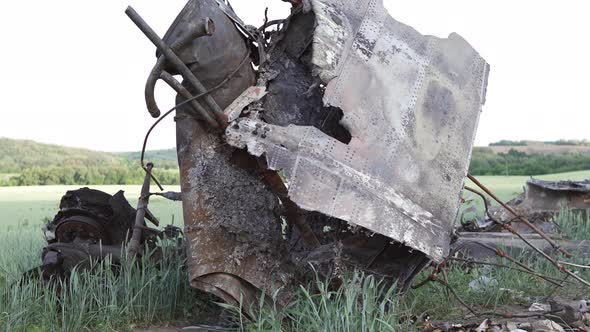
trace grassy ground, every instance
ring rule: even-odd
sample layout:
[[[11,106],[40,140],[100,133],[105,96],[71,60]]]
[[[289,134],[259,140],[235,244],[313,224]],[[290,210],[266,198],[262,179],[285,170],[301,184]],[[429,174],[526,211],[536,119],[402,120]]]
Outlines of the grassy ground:
[[[147,261],[137,267],[125,264],[118,275],[99,266],[93,273],[76,273],[69,284],[46,286],[35,280],[19,281],[20,275],[40,263],[40,253],[44,243],[39,224],[56,213],[61,195],[67,190],[75,187],[39,187],[0,188],[0,331],[127,331],[139,326],[163,325],[198,321],[211,314],[210,298],[189,289],[184,263],[185,258],[168,251],[170,255],[159,268]],[[395,290],[372,278],[354,275],[344,279],[344,287],[334,290],[320,280],[300,289],[286,308],[266,307],[255,315],[252,322],[242,321],[244,329],[250,331],[403,331],[419,330],[420,323],[414,323],[415,317],[461,321],[469,314],[442,285],[432,283],[401,296]],[[513,271],[481,268],[456,264],[449,269],[449,281],[459,296],[469,305],[481,311],[507,311],[519,306],[522,310],[529,304],[542,298],[553,290],[553,286],[534,277]],[[500,197],[507,200],[514,196],[524,184],[526,177],[479,177],[480,181],[496,191]],[[181,204],[155,198],[150,206],[163,224],[181,222]],[[569,238],[590,239],[590,220],[564,214],[558,222],[567,230]],[[545,262],[523,255],[522,259],[539,271],[555,277],[560,273]],[[468,283],[482,276],[498,280],[497,284],[481,290],[470,289]],[[561,290],[557,293],[572,299],[587,296],[588,290],[576,285]],[[547,179],[581,179],[590,177],[590,171],[540,177]],[[139,186],[123,186],[127,198],[134,204],[139,194]],[[114,194],[121,186],[100,186],[95,188]],[[579,270],[581,276],[590,280],[590,270]],[[416,280],[422,280],[431,271],[424,271]],[[577,263],[589,263],[576,258]]]

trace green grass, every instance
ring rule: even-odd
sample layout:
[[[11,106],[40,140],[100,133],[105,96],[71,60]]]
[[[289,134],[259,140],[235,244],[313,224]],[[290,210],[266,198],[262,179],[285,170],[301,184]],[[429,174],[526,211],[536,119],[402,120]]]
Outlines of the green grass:
[[[160,268],[146,260],[140,265],[124,264],[118,275],[100,265],[92,272],[76,272],[68,284],[48,286],[34,280],[18,282],[22,273],[40,264],[40,252],[44,245],[40,226],[45,218],[52,217],[57,210],[59,199],[66,190],[79,187],[49,186],[45,187],[12,187],[0,188],[0,331],[127,331],[139,326],[145,327],[174,324],[185,325],[189,322],[201,322],[205,317],[212,316],[215,307],[210,297],[190,289],[185,266],[185,257],[170,251]],[[253,316],[254,320],[238,319],[245,331],[418,331],[421,327],[420,319],[428,316],[431,320],[442,319],[449,321],[464,322],[468,313],[441,284],[431,283],[400,296],[393,288],[374,278],[353,274],[343,280],[345,286],[334,290],[326,282],[319,280],[296,291],[288,307],[266,306]],[[474,267],[455,263],[448,270],[450,283],[464,301],[479,311],[513,312],[516,307],[523,311],[533,301],[539,300],[553,290],[553,285],[532,276],[509,270]],[[574,239],[590,239],[590,220],[564,212],[558,219],[566,237]],[[504,199],[510,199],[524,183],[526,177],[485,177],[477,177]],[[149,206],[163,223],[181,224],[181,204],[155,198]],[[560,273],[545,261],[525,255],[518,257],[541,273],[557,277]],[[139,194],[139,186],[99,186],[94,188],[112,193],[122,188],[133,206]],[[481,291],[471,290],[467,284],[483,275],[496,280],[498,284]],[[575,284],[558,291],[559,295],[570,298],[587,297],[588,290]],[[581,179],[590,177],[590,171],[540,177],[547,179]],[[425,270],[417,277],[416,282],[425,279],[431,271]],[[579,270],[581,276],[590,280],[590,270]],[[577,257],[572,262],[583,264],[589,263]],[[165,190],[179,190],[168,186]]]
[[[366,277],[358,273],[345,277],[341,288],[333,289],[330,284],[318,279],[313,283],[296,291],[290,303],[285,307],[274,305],[267,305],[257,312],[252,310],[253,321],[249,321],[244,317],[240,318],[246,331],[361,331],[365,332],[382,331],[422,331],[425,319],[467,324],[479,324],[485,318],[499,318],[491,312],[499,315],[526,312],[531,303],[541,301],[549,294],[553,293],[555,286],[539,278],[512,270],[471,266],[463,263],[452,263],[447,270],[450,285],[459,297],[471,308],[485,315],[474,317],[443,284],[431,282],[418,289],[410,290],[405,294],[398,294],[394,286],[387,285],[373,277]],[[517,259],[531,267],[536,271],[549,276],[558,277],[559,273],[550,263],[528,254],[521,254]],[[587,297],[588,288],[574,283],[556,291],[555,295],[572,299],[582,299]],[[468,286],[470,282],[484,276],[498,282],[479,290],[472,289]],[[419,275],[415,282],[425,279],[433,270],[426,270]],[[580,276],[590,280],[590,270],[579,270]],[[503,261],[497,261],[513,267],[517,265]],[[579,258],[572,262],[583,263]],[[240,309],[234,308],[237,314]]]
[[[179,255],[175,248],[170,246],[164,246],[164,259],[157,264],[145,258],[138,264],[132,264],[132,260],[125,260],[116,274],[107,264],[95,264],[93,271],[74,271],[67,282],[46,283],[35,279],[21,279],[22,273],[39,264],[39,254],[43,243],[38,238],[36,229],[29,227],[0,232],[3,250],[0,254],[1,265],[0,274],[0,330],[5,331],[129,331],[136,327],[147,327],[156,325],[169,324],[181,321],[185,324],[190,321],[204,319],[196,315],[211,315],[210,297],[193,290],[189,287],[184,255]]]
[[[66,191],[79,188],[79,186],[45,186],[41,187],[0,187],[0,331],[40,331],[129,330],[135,326],[150,326],[156,324],[169,324],[180,320],[185,323],[196,319],[196,314],[207,314],[209,297],[190,289],[185,264],[185,257],[168,256],[158,268],[150,261],[143,261],[140,268],[124,263],[119,275],[99,265],[93,272],[79,272],[74,274],[70,283],[61,285],[46,285],[36,280],[18,281],[23,273],[41,264],[41,251],[45,244],[41,229],[44,219],[51,218],[57,212],[60,198]],[[151,201],[150,208],[159,218],[163,225],[174,223],[182,226],[182,204],[155,197]],[[126,196],[132,205],[136,204],[141,186],[90,186],[112,194],[121,189],[125,190]],[[175,187],[167,186],[165,190],[179,190]]]

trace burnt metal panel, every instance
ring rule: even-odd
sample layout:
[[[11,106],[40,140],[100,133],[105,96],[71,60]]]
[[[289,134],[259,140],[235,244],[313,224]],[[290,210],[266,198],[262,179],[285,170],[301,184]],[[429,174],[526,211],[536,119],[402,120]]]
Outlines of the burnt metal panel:
[[[463,186],[481,108],[484,103],[489,65],[460,35],[452,34],[446,39],[422,35],[410,27],[396,21],[388,15],[380,0],[335,0],[319,1],[312,1],[317,25],[313,38],[313,56],[314,71],[326,85],[323,104],[340,108],[344,115],[341,123],[353,136],[349,144],[342,143],[314,128],[298,126],[278,127],[255,120],[240,120],[226,130],[228,143],[238,147],[248,146],[250,153],[257,155],[265,154],[270,167],[284,172],[290,184],[289,193],[293,201],[304,209],[321,212],[377,232],[425,253],[434,260],[440,260],[448,253],[453,223],[458,209],[460,192]]]

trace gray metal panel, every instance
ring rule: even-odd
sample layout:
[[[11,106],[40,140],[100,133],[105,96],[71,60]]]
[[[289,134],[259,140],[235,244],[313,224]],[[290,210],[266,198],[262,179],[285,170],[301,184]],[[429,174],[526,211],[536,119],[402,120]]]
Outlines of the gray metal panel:
[[[370,229],[423,252],[435,260],[441,260],[448,251],[452,228],[459,204],[459,197],[467,170],[479,116],[485,95],[489,66],[466,41],[456,34],[451,34],[447,40],[424,35],[390,17],[380,1],[317,0],[312,2],[318,24],[314,37],[313,61],[318,75],[327,85],[323,103],[343,109],[344,116],[341,122],[351,133],[352,141],[346,145],[311,127],[278,127],[251,120],[243,120],[226,131],[228,141],[231,145],[243,147],[247,145],[250,153],[257,155],[265,154],[271,168],[283,170],[290,183],[289,193],[293,201],[305,209],[321,212]],[[268,131],[262,136],[260,128]]]

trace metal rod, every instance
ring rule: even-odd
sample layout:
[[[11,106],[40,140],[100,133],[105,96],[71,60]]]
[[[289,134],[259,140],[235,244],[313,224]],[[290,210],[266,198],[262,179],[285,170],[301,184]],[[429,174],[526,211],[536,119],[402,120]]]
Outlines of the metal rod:
[[[141,17],[130,5],[125,12],[128,16],[136,25],[178,71],[183,77],[186,80],[196,89],[199,94],[207,92],[207,90],[187,66],[174,52]],[[205,95],[204,98],[206,104],[213,112],[222,126],[226,126],[223,121],[224,115],[220,107],[210,95]]]
[[[155,99],[155,87],[157,82],[160,78],[161,74],[164,69],[167,60],[165,56],[161,54],[148,77],[144,91],[147,109],[152,116],[156,118],[161,114],[160,110]],[[198,38],[205,36],[211,36],[215,30],[215,26],[212,20],[206,17],[201,23],[197,25],[173,44],[171,45],[171,49],[175,52],[183,50],[189,43]],[[202,107],[196,100],[193,107],[202,115],[208,113],[208,111]]]
[[[129,246],[129,254],[133,257],[137,256],[140,251],[141,240],[142,234],[142,227],[145,227],[145,219],[146,211],[149,201],[149,192],[150,188],[151,172],[153,168],[153,163],[148,163],[145,169],[146,173],[138,202],[135,221],[131,240]]]
[[[270,188],[279,198],[285,210],[287,220],[297,228],[305,244],[309,248],[316,248],[322,245],[308,224],[305,218],[303,217],[301,209],[289,198],[288,191],[284,183],[276,171],[268,170],[266,163],[259,158],[258,164],[264,180]]]
[[[513,267],[503,264],[488,262],[479,261],[460,258],[455,257],[451,257],[450,260],[479,265],[484,265],[498,267],[513,270],[518,272],[525,273],[538,277],[559,287],[563,287],[562,279],[553,278],[533,271],[529,271],[525,269]]]
[[[207,123],[207,124],[216,129],[219,128],[219,124],[211,116],[208,112],[203,109],[196,99],[193,99],[193,95],[177,80],[170,74],[165,71],[161,71],[160,78],[165,82],[180,95],[186,100],[190,100],[189,104]]]
[[[552,246],[556,249],[561,252],[568,257],[572,257],[572,254],[567,251],[561,247],[553,240],[541,230],[534,225],[527,219],[517,214],[517,212],[498,198],[495,194],[482,184],[474,177],[468,173],[468,178],[497,202],[516,217],[544,239]]]
[[[590,266],[586,265],[583,265],[571,263],[562,261],[558,261],[559,264],[567,265],[570,266],[585,269],[590,269]]]

